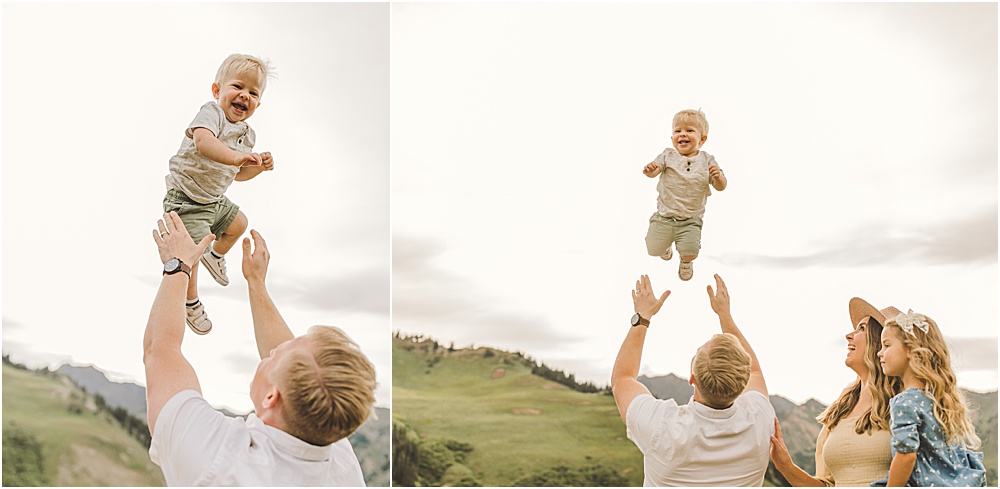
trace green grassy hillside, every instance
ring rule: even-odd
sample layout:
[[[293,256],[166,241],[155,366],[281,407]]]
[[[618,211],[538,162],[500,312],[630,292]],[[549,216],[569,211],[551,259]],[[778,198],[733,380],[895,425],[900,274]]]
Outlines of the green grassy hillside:
[[[3,434],[17,433],[40,444],[41,471],[34,483],[41,485],[60,486],[164,486],[165,482],[158,467],[151,463],[146,448],[128,434],[108,415],[97,411],[92,398],[72,384],[66,377],[56,374],[45,375],[41,373],[19,369],[5,363],[2,368],[3,412]],[[17,481],[12,455],[19,452],[13,445],[18,439],[4,436],[4,486]]]
[[[471,451],[463,449],[461,477],[469,476],[484,486],[507,486],[524,477],[533,476],[560,466],[575,468],[598,466],[611,469],[631,485],[642,485],[642,455],[628,438],[612,397],[604,394],[585,394],[532,374],[529,361],[520,355],[484,348],[451,351],[431,340],[393,339],[393,417],[414,431],[421,440],[448,440],[442,444],[471,445]]]

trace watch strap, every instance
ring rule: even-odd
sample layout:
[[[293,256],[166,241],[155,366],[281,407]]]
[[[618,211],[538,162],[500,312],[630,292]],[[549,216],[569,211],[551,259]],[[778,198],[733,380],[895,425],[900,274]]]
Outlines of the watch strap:
[[[191,275],[191,267],[186,264],[178,258],[174,258],[170,260],[176,260],[179,264],[178,268],[168,270],[166,267],[166,263],[163,273],[165,275],[170,275],[175,274],[179,272],[184,272],[190,279]]]
[[[636,313],[632,317],[631,322],[633,327],[641,325],[648,327],[650,323],[649,319],[643,318],[640,314]]]

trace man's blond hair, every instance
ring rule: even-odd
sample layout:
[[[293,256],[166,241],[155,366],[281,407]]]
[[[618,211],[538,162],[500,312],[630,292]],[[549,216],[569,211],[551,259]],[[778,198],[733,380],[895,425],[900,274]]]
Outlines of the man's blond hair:
[[[373,410],[376,377],[374,367],[355,342],[338,328],[327,326],[314,326],[307,332],[308,350],[295,350],[289,353],[276,382],[282,395],[282,417],[289,433],[313,445],[326,446],[348,436],[363,424]]]
[[[672,121],[672,127],[677,127],[679,122],[687,122],[699,129],[702,135],[703,136],[707,136],[709,131],[709,127],[706,116],[700,109],[696,110],[692,109],[686,109],[678,112],[674,117]]]
[[[267,79],[275,77],[274,68],[269,60],[260,58],[250,55],[235,53],[229,56],[223,61],[218,70],[215,79],[215,83],[221,85],[231,76],[248,72],[253,72],[256,74],[262,93],[266,87]]]
[[[734,335],[728,333],[716,334],[698,350],[692,363],[692,374],[695,379],[695,385],[704,403],[711,407],[720,409],[730,406],[743,391],[749,381],[751,358]]]

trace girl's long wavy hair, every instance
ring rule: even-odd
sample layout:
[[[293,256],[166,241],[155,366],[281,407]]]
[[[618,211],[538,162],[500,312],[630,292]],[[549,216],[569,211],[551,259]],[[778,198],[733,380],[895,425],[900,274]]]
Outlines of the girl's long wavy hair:
[[[883,327],[876,319],[869,317],[865,329],[867,342],[864,363],[869,372],[868,379],[859,378],[849,385],[831,405],[815,419],[831,430],[841,421],[847,417],[856,406],[860,398],[862,387],[871,393],[872,407],[858,418],[854,425],[856,434],[869,433],[873,430],[890,430],[890,422],[889,399],[899,393],[902,389],[901,379],[884,376],[877,355],[881,345],[881,334]]]
[[[938,326],[931,318],[925,316],[928,326],[927,333],[914,325],[912,334],[905,331],[892,319],[887,322],[886,328],[891,329],[906,349],[909,360],[908,367],[917,378],[925,383],[924,392],[934,401],[934,416],[941,425],[949,444],[960,443],[975,450],[980,447],[981,442],[969,417],[969,410],[964,396],[957,387],[957,380],[951,365],[948,347]]]

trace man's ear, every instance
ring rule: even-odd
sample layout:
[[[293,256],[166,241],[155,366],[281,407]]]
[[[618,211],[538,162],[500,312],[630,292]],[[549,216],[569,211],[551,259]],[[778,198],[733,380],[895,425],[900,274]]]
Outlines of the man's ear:
[[[220,87],[218,83],[213,83],[211,89],[212,89],[213,97],[217,100],[218,100],[220,92]]]
[[[695,379],[692,373],[689,378],[689,385],[694,386],[695,382]]]
[[[277,386],[272,386],[270,390],[262,401],[261,406],[264,408],[271,408],[275,407],[280,404],[281,396],[280,392]]]

